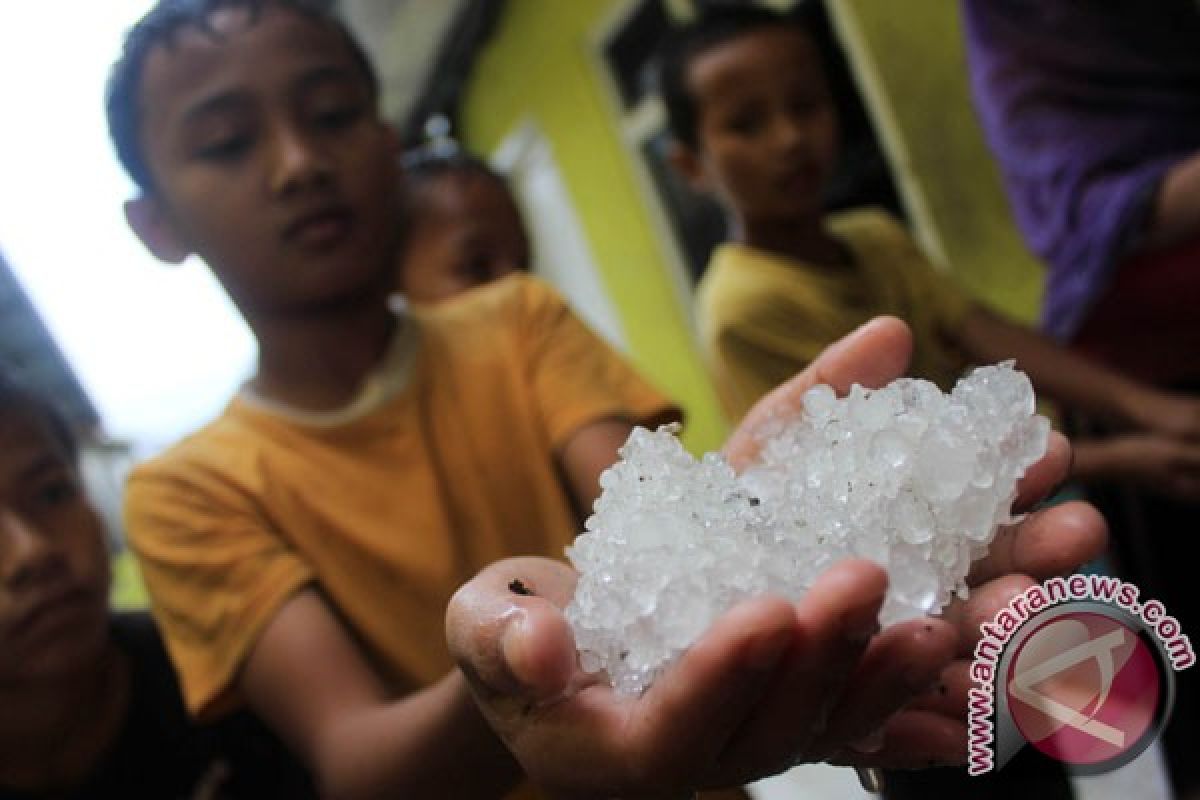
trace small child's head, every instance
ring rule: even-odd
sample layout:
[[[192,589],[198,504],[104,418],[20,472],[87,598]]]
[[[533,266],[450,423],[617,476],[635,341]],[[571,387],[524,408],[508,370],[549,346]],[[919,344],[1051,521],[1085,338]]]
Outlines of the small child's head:
[[[367,286],[385,292],[396,241],[396,137],[378,112],[378,80],[362,50],[341,22],[319,0],[160,0],[126,36],[124,50],[110,77],[107,96],[108,125],[120,160],[139,187],[139,195],[125,205],[130,224],[152,253],[174,264],[195,253],[205,260],[246,315],[302,313],[360,296]]]
[[[108,558],[102,521],[84,495],[77,464],[77,445],[68,425],[52,406],[0,372],[0,488],[0,687],[69,673],[91,665],[107,638]]]
[[[403,216],[406,237],[398,256],[397,287],[412,303],[438,303],[470,288],[487,283],[515,271],[530,269],[531,245],[518,207],[506,180],[476,156],[454,147],[432,146],[416,151],[405,159],[404,184],[406,193]]]
[[[826,55],[815,34],[811,16],[802,13],[785,15],[753,6],[715,6],[672,34],[663,48],[659,64],[659,82],[675,147],[671,156],[675,166],[695,186],[714,195],[733,219],[741,224],[765,221],[786,223],[821,213],[824,194],[837,160],[838,116],[827,76]]]

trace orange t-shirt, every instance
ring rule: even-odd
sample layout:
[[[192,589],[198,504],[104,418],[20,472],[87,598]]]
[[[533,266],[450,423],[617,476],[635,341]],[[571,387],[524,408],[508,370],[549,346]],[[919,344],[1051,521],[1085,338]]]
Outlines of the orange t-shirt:
[[[301,587],[315,583],[342,615],[398,694],[429,685],[452,668],[443,633],[443,612],[452,593],[482,567],[504,557],[527,554],[559,557],[578,529],[576,514],[558,473],[556,454],[578,428],[603,417],[655,422],[676,413],[672,406],[572,315],[557,295],[538,281],[521,275],[478,290],[453,303],[411,313],[397,334],[410,344],[408,357],[393,358],[389,370],[407,379],[372,408],[321,423],[242,396],[233,401],[218,420],[132,473],[125,502],[128,531],[191,711],[203,716],[238,703],[234,680],[255,639],[284,602]]]

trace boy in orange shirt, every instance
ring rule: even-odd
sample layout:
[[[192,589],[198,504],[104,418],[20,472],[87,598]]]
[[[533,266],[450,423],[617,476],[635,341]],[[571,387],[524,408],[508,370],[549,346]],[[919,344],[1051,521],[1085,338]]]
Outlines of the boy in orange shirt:
[[[561,795],[663,794],[739,784],[799,760],[838,757],[890,764],[963,757],[962,692],[891,720],[886,743],[857,756],[847,746],[885,723],[936,678],[971,627],[930,620],[871,636],[884,582],[878,567],[857,561],[839,566],[798,606],[766,598],[735,609],[654,690],[632,700],[581,682],[558,603],[569,590],[569,569],[540,557],[491,563],[506,555],[558,556],[632,425],[672,418],[675,410],[580,324],[550,290],[526,277],[503,280],[458,303],[397,318],[386,309],[394,273],[397,207],[394,136],[378,115],[374,74],[350,36],[319,4],[295,0],[162,2],[131,32],[110,86],[109,117],[119,154],[142,191],[126,205],[130,223],[153,252],[174,263],[194,252],[207,262],[250,325],[261,346],[257,373],[218,420],[133,474],[127,491],[127,525],[191,711],[205,717],[247,703],[295,748],[329,796],[498,796],[518,781],[520,770]],[[1069,568],[1102,545],[1103,523],[1079,504],[1030,518],[978,573],[986,581],[965,613],[987,613],[1025,572],[1040,574]],[[903,369],[908,341],[904,326],[886,320],[869,327],[772,401],[764,413],[787,413],[805,382],[885,382]],[[1062,442],[1027,482],[1026,499],[1038,496],[1061,474],[1067,455]],[[752,438],[734,440],[732,457],[750,457]],[[443,639],[442,620],[454,587],[478,573],[450,605]]]

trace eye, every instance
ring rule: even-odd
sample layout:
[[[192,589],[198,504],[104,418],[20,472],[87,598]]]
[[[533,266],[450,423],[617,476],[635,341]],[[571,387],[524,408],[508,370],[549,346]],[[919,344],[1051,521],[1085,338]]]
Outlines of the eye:
[[[458,271],[460,277],[474,285],[488,282],[492,277],[492,269],[491,260],[486,253],[473,253],[460,263]]]
[[[195,155],[200,159],[219,162],[236,160],[248,152],[252,145],[252,137],[245,134],[238,134],[217,138],[202,145],[195,151]]]
[[[764,115],[756,109],[748,109],[730,115],[726,121],[726,128],[735,133],[743,135],[752,135],[762,128]]]
[[[313,116],[313,122],[320,129],[333,131],[345,128],[357,121],[363,112],[359,104],[340,104],[316,110]]]
[[[813,116],[820,112],[825,107],[825,102],[822,98],[811,95],[795,97],[790,103],[790,107],[793,114],[801,118]]]
[[[45,481],[37,487],[34,497],[39,506],[45,508],[57,508],[75,499],[79,493],[79,489],[75,482],[65,477]]]

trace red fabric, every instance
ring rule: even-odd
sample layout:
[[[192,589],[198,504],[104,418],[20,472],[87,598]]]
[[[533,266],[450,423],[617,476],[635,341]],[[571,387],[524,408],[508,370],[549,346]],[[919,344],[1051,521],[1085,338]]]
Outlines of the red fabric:
[[[1072,344],[1079,352],[1117,368],[1133,376],[1158,385],[1172,385],[1195,382],[1200,376],[1200,237],[1179,246],[1134,257],[1119,266],[1115,280],[1089,315]]]

